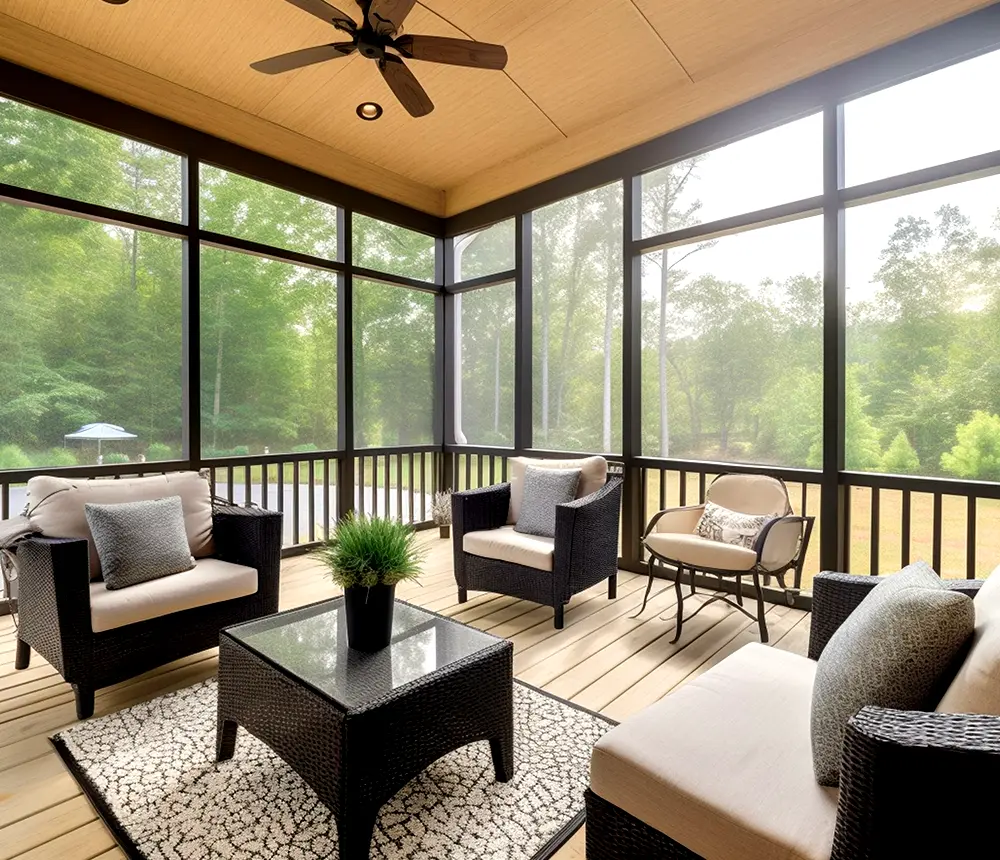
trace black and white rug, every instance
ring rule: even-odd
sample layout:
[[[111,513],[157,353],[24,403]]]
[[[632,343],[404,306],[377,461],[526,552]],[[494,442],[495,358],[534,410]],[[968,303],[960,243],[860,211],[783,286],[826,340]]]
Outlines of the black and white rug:
[[[214,761],[217,699],[214,679],[104,717],[89,720],[54,736],[54,744],[129,856],[135,860],[334,860],[338,855],[335,823],[329,812],[300,777],[264,744],[241,729],[234,760],[217,765]],[[371,857],[381,860],[542,860],[552,855],[582,824],[591,747],[614,723],[520,683],[514,683],[515,775],[507,784],[496,783],[488,743],[475,743],[441,758],[413,780],[383,807],[373,836]]]

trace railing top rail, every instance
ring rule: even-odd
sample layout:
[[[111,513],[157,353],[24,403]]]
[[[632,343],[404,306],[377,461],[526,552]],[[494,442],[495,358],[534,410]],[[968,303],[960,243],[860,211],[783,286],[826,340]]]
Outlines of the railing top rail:
[[[661,469],[671,471],[681,471],[702,474],[743,473],[776,476],[788,481],[799,483],[819,483],[822,478],[822,472],[818,470],[745,463],[691,460],[640,456],[634,459],[635,465],[644,468]]]
[[[852,487],[867,487],[882,490],[896,490],[941,495],[995,499],[1000,499],[1000,483],[932,477],[896,475],[877,473],[851,472],[839,472],[839,480],[841,485]]]

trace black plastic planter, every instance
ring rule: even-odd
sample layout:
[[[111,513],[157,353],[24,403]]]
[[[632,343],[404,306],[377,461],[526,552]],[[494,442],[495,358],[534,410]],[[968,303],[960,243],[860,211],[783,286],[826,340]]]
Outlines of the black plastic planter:
[[[347,624],[348,644],[352,648],[362,651],[373,652],[387,647],[391,640],[393,617],[395,585],[354,586],[344,590]]]

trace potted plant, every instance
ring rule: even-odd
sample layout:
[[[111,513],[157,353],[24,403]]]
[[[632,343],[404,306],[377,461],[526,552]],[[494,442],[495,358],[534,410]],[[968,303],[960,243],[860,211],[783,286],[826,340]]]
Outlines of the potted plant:
[[[398,582],[418,578],[425,550],[417,544],[415,531],[398,520],[349,514],[339,522],[330,538],[317,550],[317,555],[326,567],[333,582],[344,589],[349,647],[364,651],[375,651],[388,646],[391,638],[395,587]]]
[[[442,539],[448,539],[450,536],[450,527],[452,520],[451,493],[450,489],[434,493],[431,503],[431,513],[434,523],[439,526],[439,534]]]

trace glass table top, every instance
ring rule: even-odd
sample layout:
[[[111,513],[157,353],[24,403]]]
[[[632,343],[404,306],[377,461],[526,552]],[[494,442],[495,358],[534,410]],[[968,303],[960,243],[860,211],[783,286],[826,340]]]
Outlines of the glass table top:
[[[400,601],[395,604],[391,645],[373,654],[348,648],[346,620],[343,597],[332,600],[252,621],[226,630],[228,636],[326,696],[348,708],[358,708],[407,684],[494,645],[501,640],[491,635]]]

